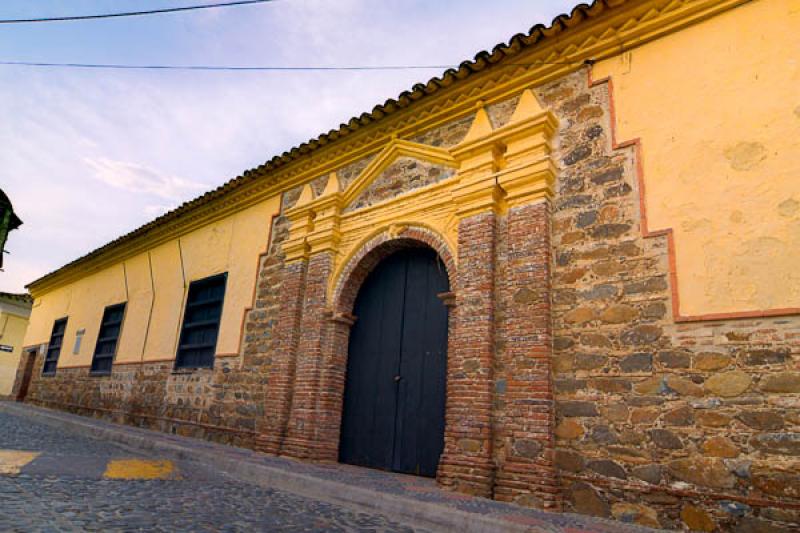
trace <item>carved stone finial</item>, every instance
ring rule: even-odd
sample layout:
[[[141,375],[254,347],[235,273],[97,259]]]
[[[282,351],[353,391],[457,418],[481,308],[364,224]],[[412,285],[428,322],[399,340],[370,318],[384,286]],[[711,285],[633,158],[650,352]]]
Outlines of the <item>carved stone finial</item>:
[[[332,194],[338,193],[340,190],[340,186],[338,178],[336,172],[332,172],[329,176],[328,181],[326,187],[321,196],[326,196]]]
[[[526,118],[538,115],[545,112],[538,99],[531,89],[526,89],[521,95],[518,103],[509,123],[513,123],[518,122]]]
[[[308,204],[312,202],[314,198],[313,191],[310,184],[306,184],[303,188],[301,193],[294,207],[299,207]]]
[[[493,130],[489,117],[484,107],[481,105],[478,109],[474,120],[467,134],[463,140],[462,144],[491,134]]]

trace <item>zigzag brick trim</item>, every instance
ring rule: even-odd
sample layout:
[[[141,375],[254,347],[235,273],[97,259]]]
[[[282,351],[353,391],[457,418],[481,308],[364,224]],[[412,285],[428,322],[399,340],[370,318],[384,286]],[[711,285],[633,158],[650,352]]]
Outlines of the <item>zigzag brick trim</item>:
[[[671,227],[652,231],[648,223],[646,201],[646,185],[644,177],[642,138],[636,138],[618,142],[616,130],[617,126],[613,80],[609,77],[597,80],[592,79],[593,68],[589,68],[588,81],[590,89],[606,84],[608,89],[612,150],[633,149],[635,159],[642,233],[645,238],[666,237],[669,266],[669,276],[673,319],[677,322],[693,322],[738,319],[773,317],[800,314],[800,308],[781,308],[725,313],[713,313],[697,315],[683,315],[680,311],[679,281],[677,272],[676,245],[674,233]]]

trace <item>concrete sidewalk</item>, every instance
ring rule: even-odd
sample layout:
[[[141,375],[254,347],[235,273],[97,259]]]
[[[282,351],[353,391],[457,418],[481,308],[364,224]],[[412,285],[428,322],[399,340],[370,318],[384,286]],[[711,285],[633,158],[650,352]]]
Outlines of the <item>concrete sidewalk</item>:
[[[525,531],[560,533],[605,533],[654,531],[643,527],[579,515],[549,513],[440,490],[432,479],[390,473],[338,464],[311,464],[260,454],[249,450],[112,423],[47,409],[0,400],[0,411],[19,416],[62,430],[120,444],[130,448],[156,453],[161,457],[192,463],[223,473],[236,480],[293,493],[301,496],[372,513],[379,513],[395,520],[429,530],[470,532]]]

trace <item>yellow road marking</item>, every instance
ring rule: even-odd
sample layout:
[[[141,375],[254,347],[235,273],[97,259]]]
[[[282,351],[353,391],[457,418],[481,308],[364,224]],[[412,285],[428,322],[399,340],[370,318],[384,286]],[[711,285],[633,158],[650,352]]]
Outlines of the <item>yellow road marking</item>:
[[[109,479],[164,479],[169,478],[174,471],[174,464],[168,460],[119,459],[121,460],[113,460],[109,462],[103,477]]]
[[[0,475],[14,475],[19,474],[21,469],[41,454],[39,452],[35,452],[11,450],[0,450]]]

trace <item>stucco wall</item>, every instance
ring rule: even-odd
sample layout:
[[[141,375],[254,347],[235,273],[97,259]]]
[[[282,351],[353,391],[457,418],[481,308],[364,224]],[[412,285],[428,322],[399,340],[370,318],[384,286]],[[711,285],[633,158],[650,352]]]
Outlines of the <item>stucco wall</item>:
[[[692,27],[657,40],[594,66],[594,79],[610,77],[614,87],[618,142],[640,138],[648,224],[650,232],[670,228],[674,231],[681,316],[749,312],[800,307],[800,197],[800,62],[796,59],[800,44],[800,4],[795,0],[761,0],[744,5]]]
[[[17,368],[22,350],[23,340],[28,323],[28,319],[23,317],[0,310],[0,344],[11,346],[15,349],[11,352],[0,351],[0,397],[10,394],[13,386]]]
[[[278,212],[280,200],[275,197],[121,262],[36,298],[29,328],[24,342],[26,346],[48,343],[54,319],[69,317],[63,348],[59,360],[59,368],[90,366],[104,307],[127,301],[126,312],[115,363],[174,360],[186,293],[190,282],[223,272],[229,272],[217,350],[217,355],[238,354],[245,309],[252,304],[259,256],[266,248],[272,217]],[[78,354],[73,353],[76,331],[86,330]]]

